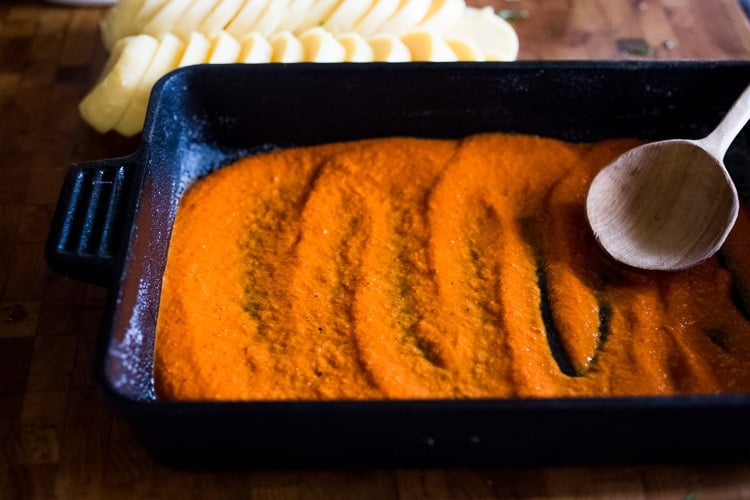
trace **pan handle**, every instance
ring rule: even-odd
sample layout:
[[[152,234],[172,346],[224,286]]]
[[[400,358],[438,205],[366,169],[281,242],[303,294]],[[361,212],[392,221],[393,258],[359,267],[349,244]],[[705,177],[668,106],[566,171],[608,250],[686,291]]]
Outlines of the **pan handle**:
[[[46,259],[51,269],[57,273],[88,282],[106,286],[111,285],[116,277],[116,263],[127,242],[127,231],[132,224],[128,223],[132,218],[130,195],[136,168],[135,155],[75,164],[69,168],[63,183],[46,245]]]

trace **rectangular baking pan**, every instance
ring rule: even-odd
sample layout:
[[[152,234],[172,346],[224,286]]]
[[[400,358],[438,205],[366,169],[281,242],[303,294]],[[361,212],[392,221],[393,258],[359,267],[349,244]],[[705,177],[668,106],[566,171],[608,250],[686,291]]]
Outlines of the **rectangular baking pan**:
[[[232,65],[187,67],[167,75],[154,87],[140,148],[130,156],[90,161],[69,167],[48,239],[47,258],[53,271],[110,287],[111,293],[96,363],[97,378],[107,401],[130,422],[145,447],[161,462],[181,466],[442,465],[736,461],[750,458],[750,394],[657,397],[384,401],[172,402],[155,399],[152,374],[155,325],[172,221],[181,194],[188,184],[237,158],[272,148],[394,135],[456,138],[479,132],[498,131],[543,135],[573,141],[591,141],[610,137],[701,138],[714,127],[750,79],[750,62],[521,62],[513,63]],[[750,168],[750,126],[734,142],[726,160],[742,193],[749,193],[743,171]]]

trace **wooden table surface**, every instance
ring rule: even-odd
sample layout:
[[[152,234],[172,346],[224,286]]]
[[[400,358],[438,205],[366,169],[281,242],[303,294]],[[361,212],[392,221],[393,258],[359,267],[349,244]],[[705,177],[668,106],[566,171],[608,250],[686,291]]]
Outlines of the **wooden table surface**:
[[[0,499],[31,498],[255,498],[262,499],[323,498],[461,498],[566,497],[577,496],[617,498],[750,498],[750,465],[588,467],[374,470],[187,472],[169,469],[153,462],[133,438],[128,426],[101,401],[92,377],[94,350],[106,298],[106,290],[51,274],[44,261],[43,250],[51,215],[67,165],[75,161],[106,158],[132,153],[140,140],[98,135],[80,121],[76,103],[88,91],[106,59],[97,26],[106,9],[97,7],[68,7],[33,1],[0,3]],[[750,59],[750,25],[735,0],[496,0],[495,7],[528,12],[528,17],[514,22],[520,39],[520,59]],[[645,45],[649,50],[623,50],[632,40]]]

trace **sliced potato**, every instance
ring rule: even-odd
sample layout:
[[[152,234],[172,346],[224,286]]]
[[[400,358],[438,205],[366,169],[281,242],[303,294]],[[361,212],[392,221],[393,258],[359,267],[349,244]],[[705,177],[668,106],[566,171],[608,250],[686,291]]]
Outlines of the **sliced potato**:
[[[137,34],[139,30],[153,18],[170,0],[144,0],[141,5],[141,7],[131,22],[137,31],[132,32],[128,34]]]
[[[401,37],[401,41],[406,45],[410,52],[412,61],[441,62],[452,62],[458,60],[457,56],[446,42],[442,38],[430,31],[426,30],[421,30],[408,33]]]
[[[391,33],[400,36],[414,29],[424,18],[431,5],[431,0],[402,0],[397,10],[378,30],[385,33]]]
[[[192,32],[198,30],[200,25],[207,16],[216,6],[218,2],[223,0],[194,0],[190,6],[176,22],[172,30],[173,33],[182,39],[187,40]]]
[[[172,68],[202,63],[319,62],[376,62],[514,60],[518,53],[518,38],[513,28],[489,7],[479,8],[467,7],[464,0],[119,0],[101,23],[103,42],[113,51],[94,89],[80,102],[80,112],[84,119],[102,133],[114,129],[124,135],[132,135],[141,129],[151,88],[156,80]]]
[[[203,21],[198,28],[199,31],[209,38],[217,35],[219,31],[224,30],[235,17],[243,5],[244,0],[221,0]]]
[[[153,36],[158,37],[165,33],[172,31],[178,21],[191,5],[191,0],[168,0],[148,22],[141,28],[139,32]]]
[[[106,50],[112,50],[116,42],[124,37],[141,33],[143,28],[158,12],[169,0],[122,0],[111,8],[102,24],[102,33]]]
[[[363,15],[353,30],[365,38],[369,37],[380,31],[380,27],[391,17],[395,14],[400,4],[400,0],[376,0],[371,6],[369,10]]]
[[[357,33],[351,32],[337,35],[337,39],[344,48],[345,51],[344,62],[372,62],[374,59],[374,55],[372,47],[367,42],[364,38]]]
[[[99,132],[104,133],[112,129],[119,121],[125,112],[148,66],[151,62],[159,44],[157,39],[148,35],[135,35],[120,39],[114,46],[109,62],[105,66],[102,77],[92,90],[85,96],[79,105],[79,111],[83,119]]]
[[[342,0],[323,23],[324,28],[333,33],[340,33],[350,31],[354,29],[354,27],[369,9],[374,0]]]
[[[511,61],[517,58],[519,44],[516,32],[508,22],[497,16],[491,7],[477,8],[467,7],[459,20],[446,34],[446,38],[465,38],[473,41],[483,53],[485,60],[492,61]]]
[[[289,4],[289,0],[272,0],[268,5],[265,11],[261,15],[253,30],[256,31],[262,35],[268,37],[277,31],[277,27],[281,21]]]
[[[303,23],[308,11],[314,4],[315,0],[291,0],[291,1],[281,21],[277,27],[277,31],[290,31],[292,32],[297,29],[299,25]]]
[[[332,33],[321,27],[315,27],[308,30],[299,36],[299,40],[302,44],[304,51],[304,62],[343,62],[346,54],[343,46],[335,37]]]
[[[219,64],[236,63],[241,49],[239,41],[222,30],[211,38],[211,47],[205,62],[211,64]]]
[[[432,31],[437,34],[444,34],[459,20],[466,8],[465,0],[432,0],[430,7],[423,19],[418,26],[419,29],[427,29]]]
[[[411,62],[411,54],[407,46],[395,35],[391,33],[381,33],[369,39],[368,42],[373,50],[373,60],[377,62]]]
[[[445,41],[456,55],[459,61],[485,61],[484,56],[476,43],[469,39],[461,37],[455,37],[451,38],[446,38]]]
[[[196,31],[190,34],[186,47],[180,60],[178,63],[178,67],[184,67],[203,63],[207,60],[211,46],[209,39],[199,32]]]
[[[273,0],[247,0],[245,3],[229,23],[226,28],[227,33],[239,39],[249,33],[253,32],[261,16],[268,6]]]
[[[126,137],[133,136],[142,130],[146,114],[149,99],[152,88],[158,79],[177,67],[185,48],[185,42],[170,33],[166,33],[159,39],[159,43],[152,60],[143,75],[123,115],[113,129]]]
[[[304,49],[299,39],[290,32],[285,31],[277,33],[270,37],[269,42],[272,47],[272,51],[271,62],[280,63],[289,63],[302,62],[304,59]]]
[[[266,38],[255,31],[244,36],[240,41],[241,48],[237,60],[240,63],[267,63],[271,61],[272,51],[271,45]]]
[[[144,4],[144,0],[121,0],[110,8],[102,21],[100,25],[103,43],[107,50],[111,50],[116,41],[134,31],[133,20]]]
[[[341,0],[315,0],[307,11],[304,19],[292,32],[296,34],[299,34],[314,26],[320,26],[337,6]]]

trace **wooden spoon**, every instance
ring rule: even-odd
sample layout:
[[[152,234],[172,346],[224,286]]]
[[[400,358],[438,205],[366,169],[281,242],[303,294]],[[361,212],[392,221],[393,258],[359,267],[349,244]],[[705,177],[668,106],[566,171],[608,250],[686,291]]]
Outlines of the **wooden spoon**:
[[[748,86],[713,132],[701,140],[665,140],[644,145],[626,152],[605,168],[595,177],[589,189],[586,202],[587,218],[596,238],[605,251],[618,261],[638,268],[671,271],[689,268],[712,256],[723,244],[737,218],[739,207],[737,191],[723,163],[723,159],[730,145],[750,118],[750,86]]]

